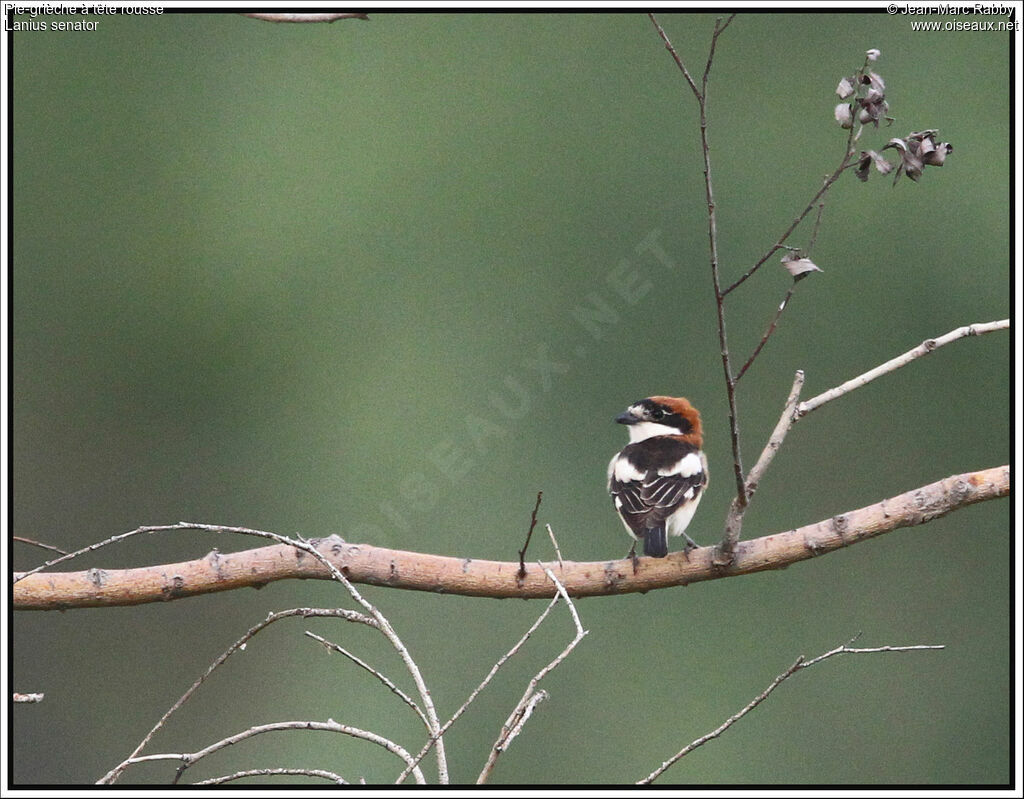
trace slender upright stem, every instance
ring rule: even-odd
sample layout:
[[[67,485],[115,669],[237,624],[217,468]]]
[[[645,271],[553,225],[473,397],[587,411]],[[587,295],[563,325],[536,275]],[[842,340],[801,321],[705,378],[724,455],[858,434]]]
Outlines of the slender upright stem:
[[[734,461],[734,473],[738,505],[743,508],[746,504],[746,490],[740,448],[736,394],[736,380],[733,375],[728,346],[724,306],[725,293],[721,287],[717,241],[717,220],[712,177],[707,115],[708,83],[718,38],[734,18],[734,13],[723,23],[720,18],[716,21],[708,56],[699,87],[652,12],[648,16],[691,89],[698,103],[700,122],[700,133],[707,207],[710,263],[716,302],[719,341],[729,406],[730,435]]]
[[[736,391],[736,379],[733,375],[727,337],[724,303],[724,295],[721,290],[717,244],[717,221],[711,172],[710,149],[707,135],[706,94],[703,94],[700,101],[700,124],[708,214],[708,229],[711,270],[715,295],[720,349],[729,405],[730,436],[733,453],[734,467],[738,503],[741,507],[746,505],[745,483],[740,448]]]
[[[665,44],[666,48],[673,58],[699,102],[701,98],[701,92],[672,44],[664,30],[657,21],[653,13],[649,13],[648,16],[651,20],[661,38]]]
[[[750,367],[761,351],[776,328],[780,318],[792,297],[796,287],[796,280],[790,286],[784,298],[777,308],[776,312],[770,324],[755,349],[736,375],[735,382],[739,381]]]

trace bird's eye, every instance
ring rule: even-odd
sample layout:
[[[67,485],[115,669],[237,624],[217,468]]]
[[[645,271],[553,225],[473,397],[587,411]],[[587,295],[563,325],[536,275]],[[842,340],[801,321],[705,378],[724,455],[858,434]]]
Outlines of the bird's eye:
[[[651,419],[655,421],[660,421],[664,417],[665,413],[662,409],[658,408],[653,408],[650,413]]]

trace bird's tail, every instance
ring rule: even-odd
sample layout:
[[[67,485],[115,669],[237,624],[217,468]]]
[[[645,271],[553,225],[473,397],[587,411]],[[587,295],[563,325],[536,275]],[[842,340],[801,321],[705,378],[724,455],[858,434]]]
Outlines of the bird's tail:
[[[643,554],[650,557],[665,558],[668,553],[667,532],[665,526],[663,525],[657,527],[649,528],[644,531],[644,539]]]

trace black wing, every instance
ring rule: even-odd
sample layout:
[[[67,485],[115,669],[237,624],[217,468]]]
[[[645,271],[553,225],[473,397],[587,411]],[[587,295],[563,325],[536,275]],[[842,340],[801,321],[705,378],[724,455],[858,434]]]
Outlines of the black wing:
[[[666,471],[667,467],[680,463],[686,456],[699,452],[692,444],[667,437],[659,437],[627,446],[616,460],[627,458],[634,470],[621,469],[619,473],[632,472],[627,479],[618,479],[615,468],[610,469],[609,490],[623,519],[638,538],[644,538],[644,530],[663,527],[667,518],[682,504],[696,497],[707,481],[707,475],[703,468],[685,476],[676,472],[659,475],[659,469]]]

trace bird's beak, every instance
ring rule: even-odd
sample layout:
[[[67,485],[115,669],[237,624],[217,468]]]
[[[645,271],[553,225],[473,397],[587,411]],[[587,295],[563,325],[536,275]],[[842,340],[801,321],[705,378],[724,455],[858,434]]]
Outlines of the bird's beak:
[[[630,411],[626,411],[617,416],[615,419],[617,423],[629,425],[642,421]]]

